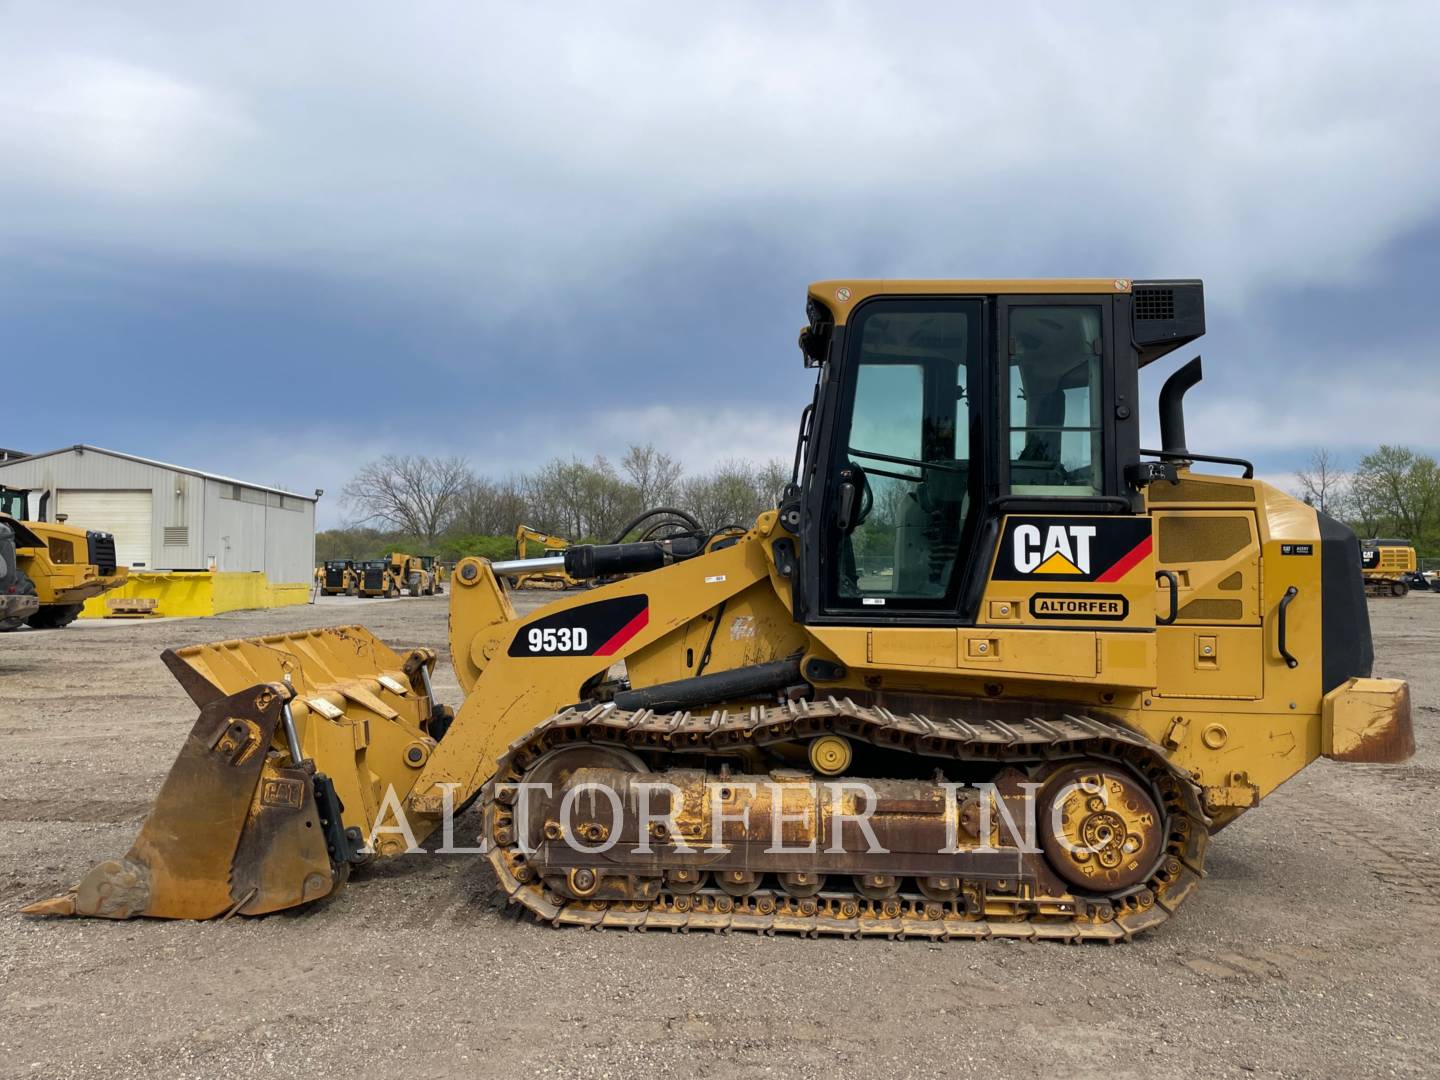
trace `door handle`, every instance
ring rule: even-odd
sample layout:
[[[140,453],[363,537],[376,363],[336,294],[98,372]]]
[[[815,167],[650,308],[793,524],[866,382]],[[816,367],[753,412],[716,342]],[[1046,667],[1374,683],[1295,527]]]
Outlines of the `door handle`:
[[[1287,649],[1287,615],[1289,606],[1298,594],[1298,589],[1294,586],[1289,586],[1278,605],[1277,636],[1278,651],[1288,667],[1293,668],[1297,667],[1299,662]]]
[[[841,481],[838,492],[837,507],[835,522],[836,527],[840,533],[847,535],[854,529],[858,497],[858,492],[855,484],[848,479]]]
[[[1174,572],[1167,570],[1156,570],[1156,580],[1165,579],[1168,583],[1168,589],[1170,601],[1170,612],[1167,618],[1162,619],[1157,616],[1157,625],[1166,626],[1171,625],[1175,622],[1178,615],[1178,577]]]

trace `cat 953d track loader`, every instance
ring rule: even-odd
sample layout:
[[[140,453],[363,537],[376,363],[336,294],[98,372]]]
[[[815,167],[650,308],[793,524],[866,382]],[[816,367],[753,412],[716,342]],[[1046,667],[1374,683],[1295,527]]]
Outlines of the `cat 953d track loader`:
[[[1161,393],[1162,449],[1140,449],[1139,369],[1204,333],[1199,281],[831,281],[812,285],[800,348],[818,383],[800,426],[793,484],[752,526],[569,549],[546,560],[460,561],[452,577],[449,648],[465,700],[453,718],[431,693],[432,650],[394,651],[357,626],[195,646],[164,655],[201,713],[129,854],[94,868],[72,892],[29,907],[31,914],[202,918],[273,911],[326,897],[358,864],[418,846],[483,847],[503,892],[543,920],[566,926],[1118,941],[1165,921],[1199,883],[1210,837],[1321,755],[1343,761],[1400,761],[1413,751],[1407,685],[1371,676],[1372,653],[1356,538],[1343,526],[1253,477],[1246,463],[1192,452],[1184,442],[1182,395],[1201,376],[1198,358],[1173,373]],[[517,618],[504,581],[558,567],[577,580],[617,579]],[[446,826],[448,810],[474,805],[481,823]]]

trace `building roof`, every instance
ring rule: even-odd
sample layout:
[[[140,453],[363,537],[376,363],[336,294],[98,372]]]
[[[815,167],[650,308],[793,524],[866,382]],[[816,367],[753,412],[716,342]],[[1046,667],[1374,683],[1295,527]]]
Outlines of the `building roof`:
[[[216,482],[233,484],[252,489],[303,499],[313,503],[318,501],[318,496],[303,494],[270,485],[259,484],[230,477],[86,444],[76,444],[8,461],[0,461],[0,469],[13,465],[33,462],[41,458],[73,452],[81,452],[101,454],[175,472],[191,475]]]

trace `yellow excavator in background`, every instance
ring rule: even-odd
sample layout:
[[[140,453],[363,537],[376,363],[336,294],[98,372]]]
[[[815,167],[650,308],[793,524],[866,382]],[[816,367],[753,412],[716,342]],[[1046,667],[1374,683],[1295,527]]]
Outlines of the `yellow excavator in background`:
[[[422,846],[482,846],[508,899],[553,925],[905,937],[1121,941],[1169,919],[1200,882],[1211,837],[1321,755],[1343,762],[1404,760],[1414,749],[1407,684],[1375,677],[1358,542],[1347,527],[1257,479],[1248,463],[1187,448],[1182,396],[1201,376],[1198,357],[1171,374],[1160,393],[1161,449],[1140,448],[1139,370],[1205,332],[1200,282],[1104,279],[1019,281],[825,281],[811,286],[800,350],[818,382],[801,419],[792,484],[752,525],[624,543],[574,546],[542,559],[460,561],[452,575],[449,652],[465,699],[454,715],[435,700],[431,649],[394,650],[355,626],[172,649],[163,657],[201,711],[130,852],[93,868],[73,891],[25,908],[32,915],[207,917],[271,912],[321,899],[362,865]],[[562,570],[575,581],[615,580],[518,616],[503,582]],[[479,816],[456,825],[449,812],[474,806]]]
[[[519,524],[515,531],[516,560],[530,559],[530,545],[539,545],[544,556],[550,557],[563,552],[570,546],[568,540],[538,531],[525,524]],[[562,589],[574,587],[581,584],[568,575],[562,566],[557,569],[520,575],[511,581],[511,588],[545,588]]]
[[[18,596],[33,596],[38,604],[27,614],[19,614],[19,602],[10,603],[10,614],[0,607],[0,631],[14,630],[27,623],[38,630],[65,627],[79,616],[86,600],[125,584],[129,569],[117,566],[113,535],[107,532],[81,529],[64,523],[26,520],[29,491],[0,487],[0,521],[8,527],[15,550],[15,576],[11,586]]]

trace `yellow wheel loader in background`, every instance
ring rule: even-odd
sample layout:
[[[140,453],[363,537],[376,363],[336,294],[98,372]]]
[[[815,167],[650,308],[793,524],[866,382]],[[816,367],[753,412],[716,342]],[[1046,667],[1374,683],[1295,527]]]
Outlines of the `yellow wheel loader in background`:
[[[465,701],[452,717],[431,692],[432,651],[394,651],[357,626],[174,649],[163,656],[201,711],[141,833],[127,855],[92,869],[72,892],[29,906],[30,914],[204,918],[275,911],[325,897],[359,864],[416,846],[483,847],[508,898],[553,925],[954,938],[1126,939],[1167,920],[1199,883],[1211,837],[1321,755],[1340,761],[1401,761],[1414,751],[1406,683],[1371,677],[1372,652],[1357,541],[1346,527],[1258,480],[1249,465],[1186,448],[1181,398],[1201,374],[1198,358],[1171,375],[1160,395],[1162,449],[1140,448],[1139,369],[1204,333],[1200,282],[1107,280],[831,281],[812,285],[800,348],[818,383],[801,420],[793,484],[752,526],[569,549],[542,560],[461,560],[452,577],[448,644]],[[578,581],[625,576],[517,617],[503,581],[561,569]],[[1198,472],[1202,461],[1241,468],[1241,476]],[[474,805],[480,813],[447,827],[447,811]]]
[[[430,576],[430,595],[443,594],[445,578],[443,564],[435,555],[419,555],[422,570]]]
[[[0,487],[0,522],[7,526],[15,547],[16,593],[34,596],[39,606],[27,615],[6,614],[0,606],[0,631],[14,630],[27,623],[35,629],[53,629],[66,626],[78,617],[86,600],[125,584],[129,569],[116,566],[114,538],[109,532],[81,529],[67,524],[25,520],[28,491]]]
[[[18,625],[38,611],[39,602],[32,581],[18,570],[13,530],[7,524],[0,520],[0,627],[11,623]]]
[[[398,587],[406,591],[413,597],[436,594],[436,580],[432,569],[433,557],[414,556],[397,552],[389,554],[388,559],[391,574]],[[427,565],[426,559],[431,560],[431,565]]]

